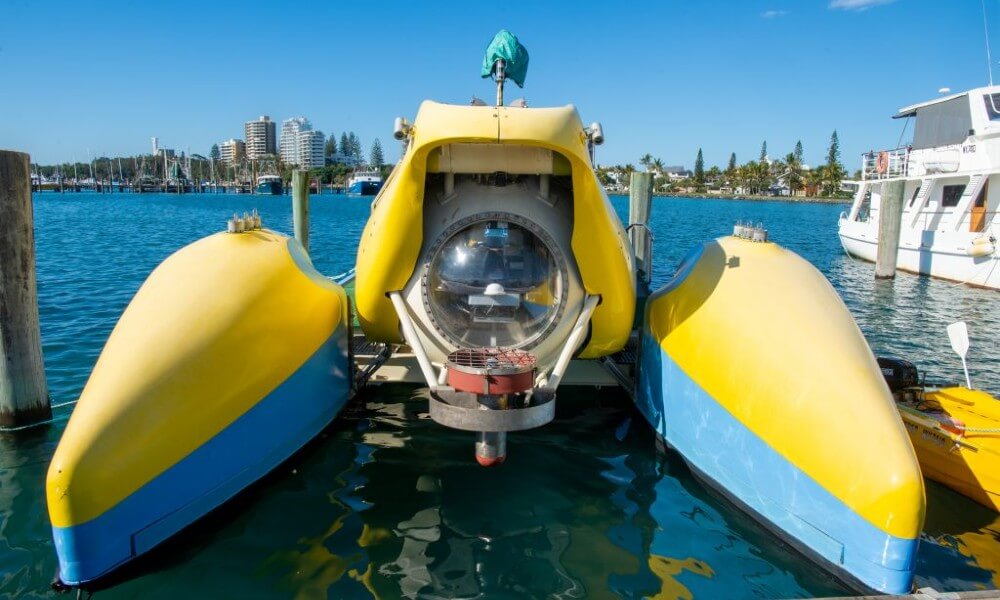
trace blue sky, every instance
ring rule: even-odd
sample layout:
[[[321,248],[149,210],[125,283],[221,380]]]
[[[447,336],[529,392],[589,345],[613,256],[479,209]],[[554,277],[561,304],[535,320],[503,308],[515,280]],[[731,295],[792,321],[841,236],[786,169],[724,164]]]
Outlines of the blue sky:
[[[38,163],[86,159],[89,154],[148,153],[150,136],[157,135],[164,146],[206,154],[212,143],[242,135],[243,122],[265,113],[278,121],[303,114],[325,133],[355,130],[366,147],[379,136],[391,159],[399,155],[390,132],[394,116],[412,116],[424,98],[455,102],[493,95],[491,83],[478,77],[483,50],[497,29],[508,28],[526,45],[532,57],[525,89],[508,91],[508,99],[523,95],[533,107],[576,103],[585,122],[601,121],[608,141],[598,151],[599,163],[635,163],[646,151],[670,164],[692,165],[698,148],[703,147],[707,164],[724,164],[734,150],[740,162],[756,157],[765,138],[772,156],[785,155],[801,138],[807,163],[821,163],[833,128],[839,131],[845,165],[853,171],[863,150],[896,145],[902,123],[888,118],[901,106],[935,97],[942,86],[957,91],[987,83],[981,0],[746,0],[630,2],[405,2],[115,2],[70,3],[6,0],[0,31],[0,147],[28,151]],[[985,0],[992,32],[1000,39],[1000,0]]]

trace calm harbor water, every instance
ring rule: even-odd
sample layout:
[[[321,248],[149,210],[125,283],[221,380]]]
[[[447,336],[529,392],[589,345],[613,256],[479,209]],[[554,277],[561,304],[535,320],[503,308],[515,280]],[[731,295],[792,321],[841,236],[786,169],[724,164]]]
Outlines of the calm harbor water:
[[[434,425],[418,388],[397,386],[366,390],[367,410],[349,412],[289,463],[98,592],[99,598],[250,597],[518,598],[525,597],[779,598],[836,595],[846,591],[729,505],[706,492],[676,455],[656,453],[652,434],[619,391],[589,391],[563,399],[555,423],[535,431],[510,436],[510,458],[502,468],[486,470],[474,465],[471,436]],[[35,197],[35,214],[40,306],[46,369],[55,404],[77,398],[109,332],[148,272],[178,247],[222,228],[227,215],[257,207],[267,227],[288,233],[293,228],[288,197],[46,194]],[[728,233],[736,219],[763,221],[776,241],[802,254],[827,276],[842,295],[877,354],[907,356],[937,380],[959,381],[962,367],[949,348],[944,326],[962,318],[970,324],[972,382],[1000,395],[1000,294],[901,273],[894,282],[873,282],[873,265],[846,258],[835,235],[836,219],[844,206],[661,198],[654,200],[655,281],[662,285],[689,248],[704,240]],[[44,500],[44,473],[72,406],[64,406],[51,427],[0,436],[0,596],[45,597],[56,566]],[[953,590],[1000,586],[1000,517],[935,484],[928,483],[928,518],[919,557],[918,585]],[[350,269],[371,200],[329,196],[313,197],[311,249],[318,270],[331,275]],[[864,443],[867,434],[860,423],[857,438],[844,443]],[[625,198],[615,198],[616,208],[625,212]]]

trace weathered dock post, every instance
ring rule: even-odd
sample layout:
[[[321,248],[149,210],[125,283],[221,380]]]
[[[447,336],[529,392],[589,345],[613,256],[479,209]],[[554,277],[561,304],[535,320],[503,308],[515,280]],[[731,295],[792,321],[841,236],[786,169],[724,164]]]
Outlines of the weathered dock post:
[[[28,154],[0,150],[0,429],[17,427],[51,419],[51,410],[45,377],[41,347],[35,266],[31,180]]]
[[[629,235],[636,259],[636,265],[641,280],[648,284],[651,279],[651,241],[648,223],[651,207],[653,187],[653,174],[646,172],[634,172],[630,174],[629,193]]]
[[[903,206],[904,180],[891,180],[883,183],[880,203],[878,240],[875,275],[876,279],[890,279],[895,277],[898,252],[900,237]]]
[[[294,238],[298,240],[308,253],[309,249],[309,172],[304,170],[294,170],[292,181],[292,193]]]

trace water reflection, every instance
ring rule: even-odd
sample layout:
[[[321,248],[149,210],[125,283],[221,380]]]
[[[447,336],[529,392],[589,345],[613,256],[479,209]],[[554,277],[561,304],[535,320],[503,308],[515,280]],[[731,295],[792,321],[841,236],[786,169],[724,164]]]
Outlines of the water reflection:
[[[928,481],[926,487],[927,493],[928,511],[922,539],[918,567],[918,583],[940,589],[990,589],[1000,587],[1000,515],[989,509],[934,482]]]
[[[614,597],[637,598],[797,597],[842,594],[842,589],[732,506],[707,492],[674,453],[657,453],[650,430],[622,396],[605,392],[564,391],[557,420],[540,430],[511,435],[509,463],[497,470],[482,470],[473,462],[471,435],[442,428],[427,419],[425,402],[410,387],[386,387],[368,391],[369,412],[346,414],[315,443],[261,483],[159,550],[97,597],[106,598],[248,597],[415,598]],[[236,196],[79,196],[47,195],[35,204],[41,320],[47,373],[55,401],[75,399],[119,313],[150,270],[177,247],[219,228],[225,215],[258,207],[269,225],[289,233],[292,220],[287,198]],[[877,353],[909,357],[936,379],[961,379],[961,366],[951,352],[943,327],[960,318],[970,322],[972,382],[1000,394],[998,294],[902,273],[892,282],[874,282],[873,265],[845,258],[834,233],[839,206],[793,206],[777,203],[656,199],[652,227],[657,239],[653,279],[662,284],[693,245],[728,232],[736,219],[764,221],[774,239],[805,256],[833,282]],[[0,597],[48,597],[55,559],[44,501],[44,475],[62,423],[18,438],[0,437]],[[1000,568],[997,515],[942,487],[929,482],[927,528],[918,559],[918,584],[949,590],[996,585]],[[348,268],[370,206],[367,200],[324,197],[313,203],[312,254],[319,270],[332,275]],[[130,223],[135,244],[120,244],[120,223]],[[623,213],[626,199],[614,200]]]
[[[342,471],[326,474],[325,508],[297,501],[298,510],[329,514],[333,520],[267,561],[268,570],[281,569],[283,581],[300,597],[351,597],[370,594],[383,598],[646,597],[683,598],[720,596],[738,590],[763,597],[796,596],[842,591],[778,544],[761,528],[704,491],[675,454],[656,451],[653,437],[623,395],[594,392],[575,393],[553,423],[538,431],[512,436],[510,457],[501,469],[482,469],[471,460],[472,436],[443,428],[426,418],[426,399],[407,388],[383,388],[369,398],[368,411],[326,444],[352,445],[353,461]],[[305,472],[306,481],[316,481],[317,473]]]

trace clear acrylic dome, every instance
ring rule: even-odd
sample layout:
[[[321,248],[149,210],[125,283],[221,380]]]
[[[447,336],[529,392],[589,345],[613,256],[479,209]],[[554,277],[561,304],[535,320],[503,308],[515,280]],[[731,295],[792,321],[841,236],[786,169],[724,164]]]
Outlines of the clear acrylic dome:
[[[477,221],[450,236],[435,252],[425,276],[425,301],[432,319],[441,332],[454,343],[463,347],[529,347],[541,339],[554,323],[565,302],[564,266],[540,236],[518,223],[501,219]]]

